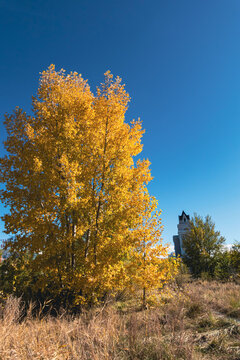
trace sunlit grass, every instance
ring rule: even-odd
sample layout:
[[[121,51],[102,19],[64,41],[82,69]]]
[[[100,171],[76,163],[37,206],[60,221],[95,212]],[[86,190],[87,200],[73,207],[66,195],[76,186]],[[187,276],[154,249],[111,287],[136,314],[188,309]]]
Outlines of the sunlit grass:
[[[10,297],[1,311],[0,328],[0,360],[50,359],[75,360],[97,360],[108,359],[116,360],[120,359],[127,360],[194,359],[216,359],[233,360],[240,357],[240,330],[239,317],[232,318],[228,315],[233,311],[239,311],[239,303],[240,285],[232,283],[222,283],[202,281],[182,283],[180,288],[175,282],[167,289],[161,290],[159,303],[157,307],[149,306],[147,310],[142,311],[133,297],[126,293],[119,296],[118,301],[102,307],[92,309],[74,317],[66,314],[56,317],[46,316],[42,319],[37,317],[33,317],[30,309],[27,316],[22,317],[21,300]]]

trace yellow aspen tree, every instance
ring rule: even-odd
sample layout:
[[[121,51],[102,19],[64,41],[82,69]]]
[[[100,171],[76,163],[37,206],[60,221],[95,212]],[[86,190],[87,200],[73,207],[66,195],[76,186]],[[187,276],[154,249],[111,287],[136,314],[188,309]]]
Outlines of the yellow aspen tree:
[[[132,290],[137,294],[141,288],[142,292],[142,305],[144,309],[146,307],[148,296],[153,296],[153,291],[161,289],[165,283],[174,277],[178,270],[178,265],[177,261],[171,260],[168,259],[168,245],[163,245],[162,240],[162,232],[163,228],[161,218],[161,211],[157,211],[157,200],[153,197],[149,197],[145,202],[145,209],[141,212],[139,222],[132,234],[134,238],[134,246],[129,253],[128,269],[131,281]]]
[[[105,81],[97,89],[96,96],[92,93],[87,82],[77,72],[66,74],[64,70],[56,71],[53,64],[47,70],[42,72],[37,97],[33,99],[33,115],[28,115],[18,107],[12,115],[6,116],[5,123],[8,135],[5,145],[8,154],[1,159],[0,171],[0,180],[5,183],[5,188],[1,193],[1,199],[10,211],[2,217],[5,223],[5,233],[15,235],[5,244],[15,251],[32,253],[31,268],[39,271],[36,287],[60,295],[69,292],[73,295],[76,303],[95,301],[104,295],[108,290],[121,288],[129,282],[129,272],[126,265],[126,259],[131,251],[139,246],[139,240],[133,234],[144,228],[142,219],[146,211],[146,202],[151,207],[152,202],[148,193],[147,185],[151,178],[148,160],[133,160],[142,150],[141,138],[144,132],[140,121],[126,122],[125,116],[128,106],[129,96],[118,76],[115,80],[110,72],[105,73]],[[154,231],[154,227],[158,228],[158,222],[153,221],[151,226],[156,238],[159,234],[159,230]]]

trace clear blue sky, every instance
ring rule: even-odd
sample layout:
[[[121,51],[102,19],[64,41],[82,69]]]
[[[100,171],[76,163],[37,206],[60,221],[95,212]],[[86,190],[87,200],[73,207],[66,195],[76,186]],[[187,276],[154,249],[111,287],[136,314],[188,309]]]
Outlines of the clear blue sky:
[[[114,75],[121,76],[132,99],[126,120],[140,117],[146,130],[143,140],[144,146],[143,157],[149,158],[154,179],[149,187],[151,193],[158,199],[165,228],[163,235],[164,241],[172,243],[172,235],[176,233],[177,218],[183,209],[192,216],[194,212],[204,216],[209,213],[229,244],[240,239],[240,99],[240,0],[234,0],[145,0],[101,0],[72,0],[66,1],[42,0],[0,0],[0,69],[1,73],[0,92],[1,121],[0,126],[0,156],[4,153],[2,142],[6,136],[2,122],[4,113],[10,113],[17,105],[30,112],[31,106],[31,95],[37,92],[39,73],[53,63],[58,67],[79,72],[88,80],[93,90],[103,78],[103,73],[109,68]],[[0,222],[0,237],[4,238],[3,226]],[[0,214],[5,211],[1,205]]]

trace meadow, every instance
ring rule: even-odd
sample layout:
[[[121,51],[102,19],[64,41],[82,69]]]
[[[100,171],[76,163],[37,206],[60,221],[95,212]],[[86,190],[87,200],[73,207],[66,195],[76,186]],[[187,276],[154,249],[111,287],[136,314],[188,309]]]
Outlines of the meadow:
[[[119,294],[117,299],[109,299],[107,304],[83,311],[80,315],[70,315],[63,311],[55,317],[49,315],[43,315],[44,309],[39,310],[37,316],[33,316],[34,310],[34,304],[30,305],[28,312],[23,315],[23,305],[20,299],[9,297],[1,307],[0,332],[0,360],[21,360],[34,359],[41,360],[144,360],[203,359],[240,360],[240,284],[232,282],[223,283],[215,281],[192,280],[181,276],[169,286],[161,290],[159,303],[154,305],[150,303],[146,309],[142,310],[135,298],[126,293]]]

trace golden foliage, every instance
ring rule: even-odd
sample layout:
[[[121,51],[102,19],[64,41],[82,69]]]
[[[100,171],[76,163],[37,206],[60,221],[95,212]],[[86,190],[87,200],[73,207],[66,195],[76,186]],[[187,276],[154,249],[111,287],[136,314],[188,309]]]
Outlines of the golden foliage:
[[[161,228],[159,215],[156,211],[156,200],[149,195],[147,185],[151,178],[148,160],[133,160],[142,150],[141,138],[144,132],[140,120],[128,123],[124,120],[130,97],[118,76],[115,80],[110,72],[105,73],[105,80],[98,89],[95,97],[88,84],[77,72],[66,74],[64,70],[57,72],[52,64],[47,70],[42,72],[37,97],[33,99],[33,116],[28,116],[23,110],[16,108],[14,114],[6,117],[5,123],[8,133],[8,138],[5,144],[8,155],[1,159],[1,181],[6,183],[6,188],[1,194],[2,201],[10,207],[10,213],[4,216],[6,232],[15,234],[14,239],[6,245],[17,251],[27,251],[33,255],[31,267],[35,269],[41,269],[37,286],[43,289],[53,280],[58,290],[69,289],[77,294],[75,302],[94,301],[109,290],[119,289],[134,283],[146,288],[155,287],[170,276],[166,266],[161,268],[162,256],[166,255],[166,249],[160,243]]]

